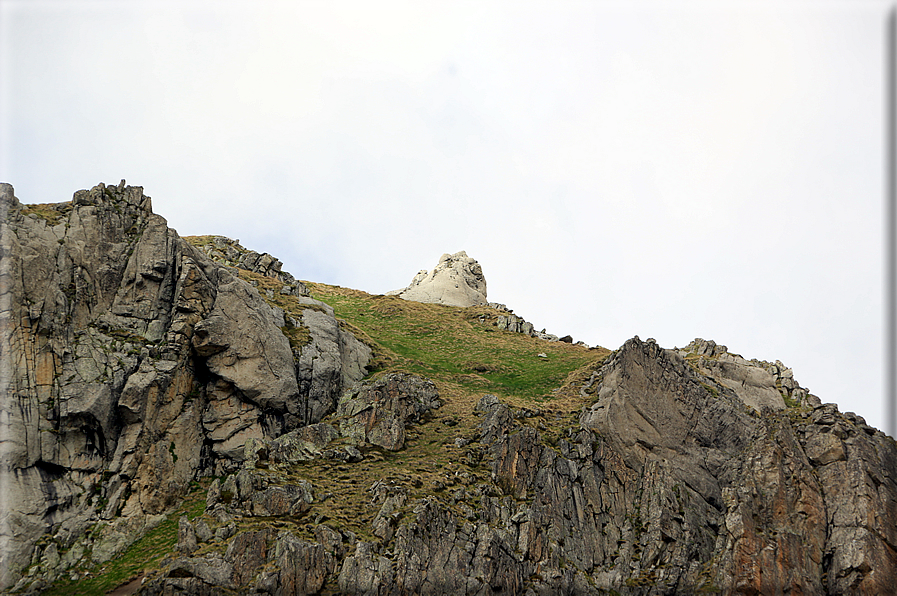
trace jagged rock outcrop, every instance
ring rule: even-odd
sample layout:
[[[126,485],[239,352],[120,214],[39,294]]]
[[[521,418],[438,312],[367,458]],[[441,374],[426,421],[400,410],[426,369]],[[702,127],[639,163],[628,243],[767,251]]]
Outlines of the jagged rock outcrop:
[[[531,336],[535,336],[537,332],[535,330],[533,325],[522,318],[510,312],[507,314],[497,316],[496,325],[499,329],[518,333],[522,333]]]
[[[228,591],[302,595],[317,593],[329,576],[333,580],[356,537],[350,533],[339,533],[323,523],[314,529],[315,542],[309,542],[286,530],[277,534],[269,529],[237,533],[220,529],[234,528],[234,519],[278,516],[301,518],[316,501],[312,484],[303,480],[286,482],[279,472],[308,459],[338,457],[335,450],[327,450],[328,445],[342,436],[360,446],[375,445],[394,451],[402,447],[406,425],[419,423],[430,411],[443,405],[432,381],[408,374],[390,374],[365,383],[358,389],[346,391],[336,415],[342,420],[340,432],[325,422],[306,426],[271,440],[250,441],[245,448],[250,452],[243,469],[220,482],[216,479],[208,489],[206,513],[220,525],[217,531],[205,530],[202,538],[186,518],[180,521],[178,551],[187,555],[169,562],[161,574],[153,578],[140,593],[145,594],[168,594],[182,592],[193,594],[214,594]],[[388,541],[394,536],[401,509],[407,501],[407,489],[376,482],[371,491],[380,509],[371,524],[373,535]],[[227,541],[226,552],[189,557],[204,543]],[[247,553],[254,553],[248,561]]]
[[[390,451],[397,451],[403,447],[408,429],[424,421],[432,411],[444,405],[433,382],[415,375],[404,373],[391,373],[361,383],[345,391],[334,414],[336,425],[323,422],[304,426],[273,439],[253,439],[244,445],[244,466],[258,466],[261,461],[267,469],[270,465],[278,469],[286,469],[290,466],[316,459],[359,461],[364,458],[358,447],[378,446]]]
[[[401,298],[417,302],[442,304],[463,307],[486,304],[487,289],[481,266],[477,261],[467,256],[466,251],[460,251],[454,254],[443,254],[433,271],[421,270],[406,288],[389,292],[388,295],[397,295]]]
[[[893,440],[831,404],[758,412],[718,379],[704,374],[678,353],[635,338],[625,343],[581,387],[593,403],[582,410],[577,423],[554,434],[539,411],[514,409],[488,394],[474,408],[481,421],[465,458],[472,471],[486,467],[488,483],[464,473],[451,491],[415,495],[413,486],[374,481],[369,539],[312,523],[314,539],[287,532],[259,536],[257,529],[231,537],[225,553],[173,560],[144,593],[161,594],[188,581],[202,583],[187,593],[213,593],[213,585],[263,594],[305,593],[282,591],[274,580],[298,570],[314,580],[303,589],[355,594],[578,595],[769,594],[887,594],[897,579],[897,450]],[[255,572],[226,576],[217,570],[241,567],[247,543],[258,543]],[[276,540],[290,542],[303,556],[281,563],[274,554]],[[239,476],[227,479],[231,486],[250,485]],[[190,533],[184,533],[184,550],[193,548]],[[314,501],[307,516],[316,516]]]
[[[538,338],[546,341],[555,342],[559,341],[567,343],[574,343],[572,336],[568,335],[561,337],[554,334],[547,333],[544,328],[540,331],[536,331],[533,325],[521,317],[513,313],[513,311],[503,304],[489,303],[487,306],[496,310],[501,314],[487,315],[481,315],[480,320],[484,322],[491,320],[492,325],[501,330],[524,334],[530,337]],[[587,346],[584,342],[578,341],[576,345]]]
[[[527,322],[522,318],[512,313],[509,309],[507,314],[498,315],[494,323],[499,329],[527,335],[551,342],[560,341],[567,343],[573,343],[573,338],[569,335],[562,337],[553,334],[547,333],[544,328],[540,331],[536,331],[532,323]],[[579,345],[586,345],[582,342],[578,342]]]
[[[308,288],[301,281],[297,280],[289,273],[282,270],[282,261],[267,253],[258,253],[245,248],[237,240],[233,240],[224,236],[212,235],[214,236],[194,236],[189,238],[190,242],[214,260],[227,266],[246,270],[281,281],[285,285],[280,289],[280,293],[298,296],[309,296]]]
[[[275,279],[286,285],[273,288],[259,288],[256,279],[249,282],[270,300],[286,302],[293,308],[278,323],[288,337],[298,332],[303,338],[301,345],[292,345],[293,358],[296,363],[296,374],[300,398],[293,414],[306,423],[315,423],[334,410],[341,391],[365,375],[365,369],[371,358],[371,349],[355,338],[352,333],[342,329],[335,317],[332,307],[309,297],[307,287],[287,272],[282,271],[280,261],[266,253],[260,254],[243,248],[238,242],[222,236],[193,236],[186,239],[217,262]]]
[[[198,476],[238,469],[248,440],[274,438],[334,409],[338,393],[362,378],[370,350],[340,327],[324,304],[301,296],[301,287],[274,262],[259,258],[254,267],[279,280],[309,307],[291,323],[306,330],[308,343],[292,346],[282,310],[268,305],[255,288],[180,238],[152,208],[149,196],[123,182],[117,186],[99,185],[76,193],[70,203],[22,206],[8,184],[0,185],[0,363],[0,388],[5,416],[0,421],[0,483],[5,497],[0,515],[0,589],[17,583],[21,570],[31,562],[31,575],[19,584],[35,591],[83,555],[102,563],[158,522]]]
[[[678,353],[693,363],[699,371],[718,380],[723,385],[733,390],[745,404],[758,411],[765,407],[780,411],[786,407],[785,399],[794,404],[813,407],[821,404],[819,399],[797,383],[790,368],[785,367],[779,360],[774,363],[753,359],[749,361],[738,355],[729,353],[726,346],[718,345],[713,341],[696,338]]]
[[[431,381],[409,374],[390,374],[370,384],[364,384],[357,389],[348,391],[340,400],[335,414],[340,418],[340,433],[346,437],[376,445],[392,451],[400,449],[404,445],[406,424],[417,423],[430,411],[442,405],[435,386]]]
[[[334,565],[341,553],[341,534],[323,525],[318,527],[315,543],[304,540],[286,531],[278,533],[270,529],[243,532],[233,539],[224,553],[212,553],[196,557],[181,557],[169,564],[167,577],[147,583],[139,592],[146,596],[181,594],[202,595],[237,594],[246,593],[248,586],[253,586],[256,593],[284,596],[302,596],[319,593],[326,578],[334,572]],[[335,552],[327,548],[336,546]]]

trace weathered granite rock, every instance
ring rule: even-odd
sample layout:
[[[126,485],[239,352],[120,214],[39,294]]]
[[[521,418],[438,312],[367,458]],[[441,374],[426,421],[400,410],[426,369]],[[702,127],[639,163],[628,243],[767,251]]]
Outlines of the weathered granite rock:
[[[334,411],[337,399],[343,390],[360,381],[366,374],[366,367],[371,358],[371,349],[339,325],[331,307],[309,297],[306,286],[281,269],[282,263],[267,253],[260,255],[244,248],[238,242],[222,236],[189,237],[190,241],[216,261],[228,267],[238,267],[285,282],[279,293],[292,296],[301,307],[299,313],[288,316],[274,308],[274,323],[283,329],[303,329],[309,338],[303,345],[291,347],[298,387],[298,402],[284,417],[284,428],[293,428],[300,422],[306,424],[319,422],[323,417]],[[222,349],[221,342],[212,342],[209,349],[213,351]],[[268,346],[259,346],[268,355]],[[269,357],[282,359],[282,355]],[[239,322],[243,325],[252,323]],[[288,405],[294,400],[287,400]]]
[[[540,331],[536,331],[532,323],[526,321],[502,305],[500,305],[507,314],[500,314],[493,318],[493,324],[499,329],[527,335],[533,337],[552,342],[561,341],[565,343],[573,343],[573,338],[569,334],[560,338],[556,335],[548,333],[543,329]],[[581,345],[585,346],[584,342],[577,342],[577,345]],[[483,316],[480,320],[487,320],[487,316]]]
[[[532,324],[517,316],[518,315],[510,314],[504,315],[498,315],[496,322],[496,326],[500,329],[518,333],[522,333],[531,337],[537,335]]]
[[[389,295],[396,295],[406,300],[428,303],[434,303],[464,307],[486,304],[487,289],[481,266],[463,251],[452,254],[443,254],[435,268],[431,271],[422,270],[413,279],[410,285],[403,289],[388,292]]]
[[[366,364],[371,358],[371,349],[342,328],[334,317],[332,308],[324,303],[310,299],[304,299],[311,308],[305,309],[302,315],[302,324],[309,330],[310,342],[299,349],[296,358],[296,372],[302,396],[299,415],[306,424],[320,422],[323,417],[335,410],[337,401],[343,390],[354,385],[364,377]]]
[[[718,382],[734,391],[742,401],[758,412],[765,408],[782,411],[786,406],[785,399],[802,406],[813,407],[821,403],[817,397],[812,395],[795,381],[791,369],[787,368],[779,361],[773,363],[756,360],[747,360],[736,354],[729,353],[726,346],[718,345],[713,341],[696,338],[678,353],[690,361],[702,373],[713,378]]]
[[[251,271],[280,281],[285,284],[281,293],[297,296],[308,296],[308,289],[301,281],[297,280],[289,273],[282,270],[283,262],[268,253],[258,253],[245,248],[238,241],[222,236],[214,236],[189,237],[190,242],[201,250],[214,260],[227,266]]]
[[[398,450],[404,445],[406,425],[420,422],[427,412],[442,405],[435,386],[431,381],[413,375],[396,373],[384,376],[348,392],[340,399],[336,414],[340,419],[340,432],[343,436],[380,446],[390,450]]]
[[[335,572],[335,552],[342,552],[341,540],[334,546],[332,536],[323,531],[318,533],[321,541],[310,542],[298,538],[289,532],[277,533],[269,528],[256,531],[247,531],[236,534],[229,542],[224,554],[213,554],[191,558],[184,557],[174,560],[140,589],[141,595],[249,593],[266,594],[270,596],[303,596],[319,593],[327,577]]]
[[[152,209],[150,197],[123,182],[116,186],[102,185],[75,193],[72,202],[32,206],[19,204],[10,185],[0,185],[0,394],[5,415],[0,422],[0,487],[5,497],[0,504],[0,590],[16,584],[36,590],[89,552],[95,562],[107,561],[159,521],[198,476],[239,469],[249,440],[272,439],[309,421],[309,403],[326,403],[319,411],[333,410],[336,396],[363,376],[371,351],[344,330],[326,309],[314,310],[318,323],[308,326],[309,345],[302,347],[315,357],[313,366],[302,368],[285,334],[283,312],[266,304],[255,289],[179,237]],[[278,263],[261,257],[253,261],[254,270],[292,284]],[[28,578],[20,578],[21,570],[31,564]],[[307,300],[294,284],[294,298]],[[48,544],[66,553],[58,558]]]
[[[235,474],[228,476],[221,484],[216,498],[207,497],[207,508],[213,508],[220,503],[231,514],[247,516],[298,516],[306,512],[314,499],[311,487],[307,482],[283,483],[275,477],[257,470],[244,469]]]
[[[299,539],[288,533],[284,533],[277,541],[273,558],[280,571],[277,581],[270,593],[275,596],[301,596],[318,593],[329,575],[334,571],[335,555],[318,542],[311,542]]]
[[[287,405],[297,402],[298,391],[289,342],[280,330],[284,325],[282,312],[276,312],[267,305],[253,288],[226,271],[220,271],[216,299],[212,311],[201,321],[195,325],[192,342],[197,354],[206,357],[206,365],[213,374],[228,382],[241,393],[243,398],[263,408],[283,413],[287,411]]]
[[[179,518],[178,531],[178,537],[177,550],[188,556],[197,550],[198,544],[196,532],[193,526],[186,515]]]
[[[378,512],[371,524],[373,534],[384,541],[389,543],[394,535],[397,523],[401,516],[400,511],[407,501],[409,488],[402,486],[389,485],[379,480],[369,490],[372,494],[372,504],[380,505]]]
[[[345,559],[338,578],[338,585],[341,593],[363,596],[376,596],[390,593],[380,586],[390,586],[394,580],[393,566],[390,560],[377,554],[373,544],[369,542],[359,541],[356,545],[355,553]]]
[[[306,426],[281,436],[271,442],[269,459],[276,463],[293,464],[314,459],[321,456],[323,452],[330,442],[340,436],[339,431],[330,424],[319,423]]]

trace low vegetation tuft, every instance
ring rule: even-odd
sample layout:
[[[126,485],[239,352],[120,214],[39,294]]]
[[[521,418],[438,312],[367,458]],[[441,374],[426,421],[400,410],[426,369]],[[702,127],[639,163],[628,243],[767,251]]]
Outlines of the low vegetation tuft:
[[[60,223],[64,217],[66,217],[72,208],[72,202],[65,202],[63,203],[48,203],[24,205],[21,213],[26,216],[30,216],[37,217],[46,221],[50,226],[54,226]]]

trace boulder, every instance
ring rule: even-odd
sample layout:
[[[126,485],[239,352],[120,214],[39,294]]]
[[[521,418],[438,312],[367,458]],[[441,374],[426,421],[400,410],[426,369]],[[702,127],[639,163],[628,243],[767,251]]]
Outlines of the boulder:
[[[194,327],[193,345],[198,354],[206,357],[206,365],[212,373],[233,385],[242,395],[243,399],[265,410],[271,410],[283,414],[290,410],[297,415],[299,394],[292,352],[287,337],[280,331],[284,324],[282,312],[277,312],[265,303],[254,288],[225,270],[220,273],[217,296],[211,313]]]
[[[396,295],[406,300],[427,303],[433,303],[463,307],[487,304],[486,295],[487,295],[486,282],[481,267],[477,261],[467,256],[465,250],[452,254],[443,254],[435,268],[431,271],[422,270],[412,280],[411,284],[404,289],[388,292],[388,295]]]
[[[340,433],[346,437],[380,446],[391,451],[401,449],[404,444],[406,425],[420,422],[426,413],[442,405],[435,386],[431,381],[410,374],[394,373],[363,384],[359,388],[349,391],[341,397],[336,413],[340,419]]]

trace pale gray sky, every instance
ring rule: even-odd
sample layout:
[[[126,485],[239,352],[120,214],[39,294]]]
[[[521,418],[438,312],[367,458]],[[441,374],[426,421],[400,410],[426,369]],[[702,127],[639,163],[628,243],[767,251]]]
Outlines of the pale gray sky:
[[[183,235],[217,233],[239,238],[246,247],[275,254],[296,277],[380,293],[405,286],[419,269],[434,267],[441,253],[465,250],[483,265],[491,300],[505,303],[539,328],[614,349],[635,334],[672,348],[704,336],[748,358],[783,361],[812,392],[883,427],[884,115],[885,1],[707,3],[679,2],[159,2],[0,0],[0,175],[26,203],[68,201],[75,190],[126,179],[152,195],[155,210]]]

